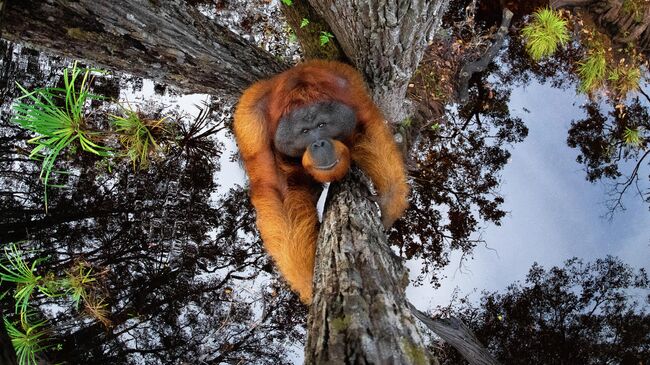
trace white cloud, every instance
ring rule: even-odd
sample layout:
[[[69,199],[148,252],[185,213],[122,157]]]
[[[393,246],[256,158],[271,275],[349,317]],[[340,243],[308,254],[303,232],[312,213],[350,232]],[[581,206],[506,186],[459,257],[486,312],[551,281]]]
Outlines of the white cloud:
[[[589,261],[609,254],[618,256],[631,266],[650,268],[650,215],[646,204],[638,197],[627,199],[626,211],[618,212],[611,222],[602,217],[607,211],[602,202],[607,198],[603,185],[589,183],[585,179],[585,173],[575,159],[577,152],[566,145],[567,133],[571,120],[584,117],[578,105],[585,100],[575,96],[572,91],[564,91],[540,85],[532,85],[524,89],[513,90],[510,106],[512,113],[521,117],[529,128],[529,137],[522,143],[514,146],[511,160],[504,170],[501,191],[506,200],[504,208],[510,212],[500,227],[488,226],[483,237],[494,251],[482,246],[476,247],[473,259],[463,264],[466,270],[459,270],[460,255],[452,255],[452,262],[443,272],[447,277],[439,290],[435,291],[428,287],[409,288],[408,295],[415,305],[421,308],[448,304],[454,288],[459,287],[461,295],[468,294],[475,290],[502,290],[515,280],[523,280],[534,261],[546,266],[561,265],[564,260],[576,256]],[[409,266],[413,275],[419,272],[419,262],[411,262]],[[523,113],[523,108],[530,110],[531,114]],[[471,298],[479,298],[475,293]]]

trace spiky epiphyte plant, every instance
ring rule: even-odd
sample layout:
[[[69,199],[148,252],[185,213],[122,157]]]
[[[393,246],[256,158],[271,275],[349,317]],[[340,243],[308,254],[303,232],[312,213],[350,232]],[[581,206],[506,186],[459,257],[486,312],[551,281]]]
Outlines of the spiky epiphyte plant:
[[[82,298],[85,299],[88,294],[88,290],[96,280],[93,274],[92,266],[91,268],[86,262],[80,261],[70,271],[66,271],[66,278],[61,280],[61,282],[63,288],[72,298],[73,303],[77,309]]]
[[[637,148],[644,142],[643,138],[641,134],[641,130],[639,127],[635,128],[630,128],[628,127],[624,130],[623,135],[623,141],[628,145]]]
[[[607,63],[604,50],[590,51],[587,57],[578,63],[578,72],[581,82],[580,88],[582,92],[591,93],[597,90],[604,82],[607,69]]]
[[[143,118],[136,111],[126,110],[126,117],[114,116],[113,123],[116,129],[116,132],[120,134],[119,140],[126,150],[125,154],[132,160],[134,170],[138,167],[142,169],[148,168],[150,161],[150,156],[160,150],[156,137],[160,135],[164,130],[163,123],[165,119],[153,120]]]
[[[138,112],[132,110],[126,109],[125,116],[112,116],[115,130],[119,135],[119,140],[126,150],[125,154],[132,160],[134,171],[139,164],[139,169],[144,169],[148,167],[150,162],[149,157],[160,149],[155,136],[159,135],[165,132],[163,124],[165,117],[158,120],[152,120],[143,118]]]
[[[567,26],[567,21],[562,18],[559,12],[548,8],[544,8],[534,12],[531,22],[522,29],[522,33],[526,41],[526,49],[530,56],[535,60],[539,60],[544,57],[552,55],[557,49],[558,45],[565,45],[570,38]]]
[[[112,323],[109,318],[110,312],[108,308],[108,304],[105,298],[101,296],[94,294],[90,294],[85,297],[84,302],[85,306],[85,310],[89,315],[102,323],[106,327],[110,327]]]
[[[30,158],[43,159],[40,177],[45,185],[45,207],[47,210],[47,187],[56,159],[64,149],[77,141],[83,150],[101,156],[109,156],[108,148],[96,144],[93,140],[93,134],[87,130],[84,117],[87,102],[93,99],[101,99],[101,97],[90,93],[90,85],[93,79],[92,74],[95,70],[78,68],[76,61],[71,69],[65,69],[63,73],[63,88],[46,87],[30,91],[18,85],[23,94],[16,102],[13,107],[15,113],[12,121],[38,135],[27,142],[36,145],[30,154]]]
[[[51,347],[50,345],[45,344],[48,338],[47,333],[43,328],[47,321],[43,320],[30,323],[29,315],[21,316],[20,328],[6,318],[3,318],[5,327],[10,338],[16,353],[19,365],[38,365],[37,354]]]
[[[43,284],[42,276],[36,274],[36,266],[45,259],[40,258],[36,259],[30,266],[23,258],[23,254],[16,244],[13,243],[5,246],[3,256],[0,260],[0,282],[9,282],[17,284],[14,294],[16,313],[26,313],[29,299],[36,288],[38,288],[46,294],[49,294],[49,290]]]

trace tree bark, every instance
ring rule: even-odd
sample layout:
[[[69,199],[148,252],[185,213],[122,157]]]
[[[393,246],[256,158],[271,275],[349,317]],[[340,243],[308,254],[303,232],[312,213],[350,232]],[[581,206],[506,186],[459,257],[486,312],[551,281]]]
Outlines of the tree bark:
[[[412,113],[410,109],[405,107],[406,93],[408,84],[420,61],[426,46],[440,25],[448,0],[419,0],[374,1],[360,0],[341,1],[329,0],[309,0],[312,5],[329,24],[337,40],[350,60],[365,75],[373,94],[374,102],[381,107],[388,122],[399,123]]]
[[[370,200],[370,193],[363,181],[368,181],[356,168],[341,184],[332,184],[330,194],[334,198],[328,202],[319,236],[316,257],[314,298],[310,309],[307,344],[305,348],[305,364],[429,364],[434,362],[427,353],[423,341],[407,303],[404,291],[410,280],[401,260],[391,250],[377,213],[377,208]]]
[[[467,360],[470,365],[500,365],[480,342],[476,337],[469,327],[466,326],[462,321],[457,318],[453,317],[442,319],[443,318],[432,319],[417,309],[409,303],[410,308],[415,317],[424,323],[429,329],[435,333],[446,342],[451,345]]]
[[[296,35],[301,47],[303,57],[307,59],[323,59],[338,60],[346,63],[345,55],[343,51],[335,38],[323,45],[320,40],[321,32],[330,32],[331,30],[329,26],[309,3],[307,0],[294,0],[290,6],[282,4],[281,9],[288,23]],[[309,20],[307,26],[302,26],[303,19]]]
[[[121,0],[109,1],[87,0],[70,1],[66,0],[9,0],[6,5],[5,14],[0,30],[3,38],[11,41],[23,43],[40,50],[90,62],[106,68],[129,73],[163,82],[189,93],[230,94],[235,96],[253,82],[284,70],[286,66],[279,63],[272,55],[253,46],[226,28],[217,24],[181,0]]]

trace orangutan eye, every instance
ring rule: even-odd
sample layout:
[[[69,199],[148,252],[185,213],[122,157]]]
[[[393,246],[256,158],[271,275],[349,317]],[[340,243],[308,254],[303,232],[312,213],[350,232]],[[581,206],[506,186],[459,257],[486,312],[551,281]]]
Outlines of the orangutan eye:
[[[323,128],[325,125],[325,123],[321,123],[316,127],[321,128]]]

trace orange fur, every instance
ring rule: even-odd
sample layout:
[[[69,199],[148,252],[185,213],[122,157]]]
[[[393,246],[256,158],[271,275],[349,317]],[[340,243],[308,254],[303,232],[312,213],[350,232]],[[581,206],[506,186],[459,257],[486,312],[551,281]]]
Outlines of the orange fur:
[[[306,170],[316,181],[323,182],[330,182],[342,179],[347,173],[350,167],[350,153],[348,148],[341,141],[333,141],[336,156],[339,161],[333,168],[326,170],[319,169],[314,166],[311,154],[308,149],[304,154],[302,160],[302,165]]]
[[[234,131],[243,161],[250,180],[251,200],[257,211],[257,224],[266,249],[293,290],[297,291],[305,303],[311,303],[314,260],[318,224],[315,204],[321,189],[320,182],[338,180],[348,171],[351,158],[371,177],[380,197],[379,201],[384,224],[388,227],[403,213],[407,205],[408,188],[402,159],[381,113],[367,94],[361,75],[350,66],[338,62],[317,60],[306,62],[268,80],[258,82],[245,91],[240,100],[234,114]],[[304,153],[301,166],[286,160],[275,151],[273,140],[279,121],[285,114],[297,107],[324,100],[339,101],[353,108],[357,118],[356,134],[345,141],[333,141],[339,163],[330,170],[314,169],[310,154]]]

